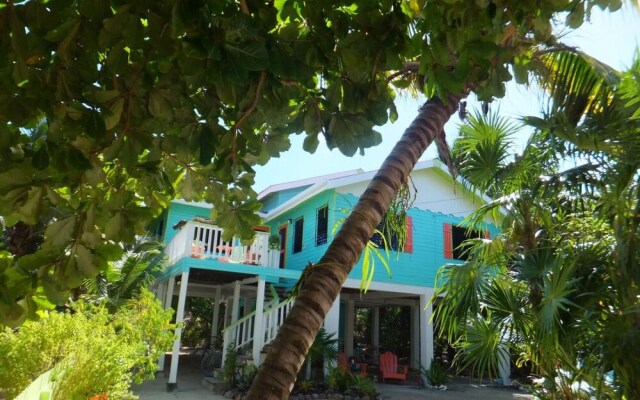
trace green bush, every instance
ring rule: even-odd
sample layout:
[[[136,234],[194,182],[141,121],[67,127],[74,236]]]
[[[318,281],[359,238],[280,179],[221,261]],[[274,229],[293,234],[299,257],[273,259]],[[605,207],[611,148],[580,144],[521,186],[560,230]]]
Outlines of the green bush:
[[[347,389],[350,378],[351,375],[348,372],[337,366],[335,367],[330,367],[328,377],[328,384],[329,388],[335,391],[343,392]]]
[[[422,375],[426,376],[429,382],[433,386],[437,386],[446,385],[450,380],[450,376],[447,368],[440,364],[436,362],[432,361],[430,370],[427,370],[422,367],[420,369]]]
[[[315,385],[313,381],[305,379],[296,382],[296,388],[295,390],[299,391],[305,394],[309,393],[315,389]]]
[[[174,327],[170,324],[172,310],[165,311],[150,292],[143,290],[139,296],[124,305],[112,316],[105,307],[78,302],[72,312],[52,312],[43,315],[39,321],[29,321],[16,330],[7,329],[0,334],[0,384],[0,391],[5,391],[8,398],[13,398],[43,373],[56,366],[54,397],[61,399],[85,399],[100,394],[107,394],[110,399],[130,399],[135,397],[129,390],[131,383],[153,377],[159,356],[171,347]]]
[[[236,381],[237,364],[238,352],[235,346],[235,342],[231,342],[227,347],[226,353],[222,368],[221,377],[223,381],[227,386],[231,387],[235,387],[237,382]]]
[[[358,396],[365,396],[374,397],[377,393],[377,389],[376,385],[373,380],[363,376],[359,375],[351,375],[349,380],[347,384],[346,394]]]
[[[258,369],[254,364],[246,364],[237,375],[237,380],[236,387],[242,391],[248,391],[254,380],[256,375],[257,375]]]

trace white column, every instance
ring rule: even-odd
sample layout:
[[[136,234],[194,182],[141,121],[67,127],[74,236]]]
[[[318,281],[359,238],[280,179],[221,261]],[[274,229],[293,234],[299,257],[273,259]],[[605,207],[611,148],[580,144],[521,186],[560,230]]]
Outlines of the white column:
[[[239,313],[239,308],[240,290],[241,286],[239,281],[235,281],[234,286],[233,298],[231,304],[231,308],[230,312],[231,318],[229,325],[232,325],[238,321]],[[225,332],[223,339],[223,364],[227,353],[227,348],[231,342],[235,342],[236,338],[235,332],[235,328],[230,331]],[[229,301],[227,301],[227,308],[229,308]]]
[[[340,306],[340,295],[338,295],[331,308],[327,314],[325,318],[324,325],[325,331],[329,334],[333,333],[334,334],[333,338],[336,339],[339,337]],[[328,369],[330,365],[335,365],[336,360],[332,360],[329,364],[329,360],[325,360],[325,374],[329,373]]]
[[[175,284],[175,277],[171,276],[166,284],[166,287],[164,293],[164,299],[162,299],[164,306],[165,310],[171,307],[172,300],[173,296],[173,292]],[[165,359],[164,353],[160,358],[158,362],[158,371],[164,371]]]
[[[380,327],[380,312],[379,314],[380,308],[378,307],[374,307],[371,312],[372,312],[372,346],[374,350],[372,356],[375,360],[379,354],[379,349]]]
[[[420,296],[420,359],[420,363],[424,368],[429,369],[431,365],[431,361],[433,357],[433,327],[430,321],[432,312],[432,305],[427,303],[432,293],[426,293]]]
[[[345,356],[349,359],[353,354],[354,341],[353,338],[354,329],[355,313],[355,304],[353,300],[347,300],[346,305],[345,327],[344,338],[344,350]]]
[[[212,347],[215,342],[219,333],[218,330],[218,324],[220,307],[221,293],[221,287],[217,286],[215,291],[215,295],[214,300],[215,301],[213,310],[212,321],[211,341]]]
[[[233,298],[233,302],[231,312],[231,324],[237,322],[239,315],[239,308],[240,290],[240,286],[241,286],[239,281],[235,281],[234,288]]]
[[[264,339],[263,322],[264,300],[265,294],[265,278],[259,275],[257,284],[256,301],[255,314],[253,327],[254,331],[253,340],[253,349],[252,353],[253,357],[253,361],[256,366],[260,366],[261,362],[260,357]]]
[[[420,320],[420,305],[412,305],[411,308],[411,343],[410,341],[411,349],[411,366],[417,369],[420,365],[420,333],[421,329]]]
[[[182,328],[177,327],[175,331],[175,337],[172,354],[169,377],[167,387],[170,391],[177,387],[177,375],[181,338],[181,334]],[[184,309],[186,300],[189,272],[188,270],[182,272],[178,302],[176,313],[176,323],[182,322],[184,317]]]
[[[506,345],[500,345],[498,349],[498,355],[500,362],[499,366],[499,370],[500,376],[502,380],[502,384],[505,386],[511,386],[510,370],[511,364],[510,360],[510,356],[508,348]]]
[[[225,299],[225,311],[223,323],[223,331],[229,324],[230,318],[230,314],[229,310],[230,306],[229,298],[227,296]]]

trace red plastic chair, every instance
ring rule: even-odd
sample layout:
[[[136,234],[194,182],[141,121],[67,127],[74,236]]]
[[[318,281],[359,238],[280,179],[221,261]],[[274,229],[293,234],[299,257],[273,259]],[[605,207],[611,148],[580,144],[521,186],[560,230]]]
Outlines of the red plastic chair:
[[[401,381],[404,386],[407,378],[408,368],[407,366],[398,366],[397,357],[396,355],[390,352],[384,352],[380,357],[380,369],[382,376],[383,383],[386,383],[386,379],[392,379]]]

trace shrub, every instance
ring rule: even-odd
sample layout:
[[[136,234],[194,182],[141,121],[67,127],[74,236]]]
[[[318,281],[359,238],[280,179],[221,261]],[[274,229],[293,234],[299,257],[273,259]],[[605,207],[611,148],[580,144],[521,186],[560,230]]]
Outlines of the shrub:
[[[315,389],[315,385],[313,381],[304,379],[297,382],[296,383],[297,390],[305,394],[309,393]]]
[[[257,375],[258,369],[254,364],[245,365],[237,375],[237,382],[236,387],[242,391],[248,391],[254,380],[256,375]]]
[[[237,349],[235,347],[235,342],[231,342],[227,347],[226,355],[223,363],[221,377],[225,384],[230,387],[235,387],[237,382],[236,381],[236,373],[238,353]]]
[[[350,377],[349,373],[341,368],[337,366],[335,367],[330,367],[328,377],[328,384],[330,388],[335,391],[343,392],[347,389]]]
[[[345,392],[350,395],[361,396],[365,396],[374,397],[377,393],[377,389],[376,385],[373,380],[363,376],[359,375],[350,375]]]
[[[128,390],[132,382],[140,382],[147,378],[153,377],[159,356],[170,347],[173,340],[173,327],[170,323],[172,310],[165,311],[150,292],[143,290],[139,296],[123,305],[117,313],[110,315],[104,306],[95,306],[80,302],[76,303],[73,313],[50,312],[37,321],[29,321],[16,330],[7,329],[0,334],[0,352],[3,356],[0,360],[0,386],[9,398],[13,398],[43,373],[56,366],[54,397],[62,399],[88,398],[104,393],[111,399],[127,399],[136,397]]]
[[[433,386],[437,386],[446,385],[450,380],[450,376],[447,368],[438,363],[432,361],[430,370],[427,370],[422,367],[420,369],[422,374],[426,376],[429,382]]]

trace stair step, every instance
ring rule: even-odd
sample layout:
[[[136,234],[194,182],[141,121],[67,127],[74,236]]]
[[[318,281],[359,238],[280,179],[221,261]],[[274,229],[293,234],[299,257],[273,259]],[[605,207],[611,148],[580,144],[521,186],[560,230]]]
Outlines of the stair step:
[[[226,387],[225,383],[220,379],[215,377],[204,377],[201,382],[201,385],[210,391],[216,393],[223,393]]]

